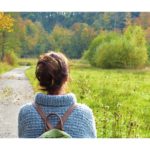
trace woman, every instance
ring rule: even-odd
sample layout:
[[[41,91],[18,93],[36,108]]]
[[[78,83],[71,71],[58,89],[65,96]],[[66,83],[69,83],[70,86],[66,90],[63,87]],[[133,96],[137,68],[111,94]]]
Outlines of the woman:
[[[70,135],[74,138],[95,138],[96,136],[96,131],[95,122],[92,111],[88,106],[82,104],[78,104],[75,95],[72,93],[66,93],[65,90],[66,84],[68,80],[69,74],[68,66],[68,62],[67,58],[61,53],[51,52],[45,54],[41,56],[40,57],[37,63],[36,70],[35,75],[36,73],[36,78],[38,79],[40,87],[46,92],[46,94],[40,93],[38,93],[35,97],[35,102],[41,108],[43,112],[47,115],[51,112],[57,113],[59,116],[63,116],[66,111],[74,104],[77,106],[74,108],[64,124],[64,131]],[[39,114],[32,103],[31,103],[24,105],[20,110],[18,120],[18,131],[19,137],[24,138],[35,138],[40,136],[44,131],[44,127],[45,125]],[[55,117],[51,117],[50,121],[53,126],[56,126],[58,119]]]

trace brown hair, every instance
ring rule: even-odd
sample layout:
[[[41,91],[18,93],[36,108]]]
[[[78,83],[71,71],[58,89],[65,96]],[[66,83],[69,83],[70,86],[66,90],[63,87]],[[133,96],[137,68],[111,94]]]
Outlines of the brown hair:
[[[68,71],[68,61],[66,57],[66,56],[61,53],[57,52],[48,52],[50,53],[46,53],[42,55],[41,55],[37,63],[36,70],[35,75],[36,73],[36,77],[38,80],[42,90],[46,91],[50,94],[58,94],[62,88],[62,87],[66,80],[67,82],[69,72]]]

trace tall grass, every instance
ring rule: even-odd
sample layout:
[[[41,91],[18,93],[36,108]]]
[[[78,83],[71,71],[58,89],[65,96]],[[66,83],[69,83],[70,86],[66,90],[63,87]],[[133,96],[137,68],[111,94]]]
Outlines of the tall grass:
[[[35,76],[35,66],[34,65],[32,66],[28,69],[27,69],[25,73],[28,78],[30,82],[33,87],[34,91],[37,92],[39,88],[38,89],[39,85],[38,87],[38,82]]]
[[[0,74],[1,74],[10,70],[14,68],[14,66],[9,65],[9,64],[4,62],[0,62]]]
[[[15,55],[14,51],[9,51],[5,52],[5,54],[3,60],[4,61],[0,61],[0,74],[4,73],[18,66],[18,58],[16,54]]]
[[[79,61],[74,61],[69,64],[71,64],[70,71],[72,79],[69,83],[69,91],[75,93],[79,102],[84,103],[91,107],[93,111],[95,116],[97,129],[98,133],[98,137],[112,137],[116,138],[123,137],[150,137],[150,89],[149,91],[150,83],[150,72],[147,68],[147,70],[104,70],[90,67],[90,65],[85,62]],[[35,66],[33,66],[25,72],[34,88],[35,92],[38,91],[38,83],[34,76]]]

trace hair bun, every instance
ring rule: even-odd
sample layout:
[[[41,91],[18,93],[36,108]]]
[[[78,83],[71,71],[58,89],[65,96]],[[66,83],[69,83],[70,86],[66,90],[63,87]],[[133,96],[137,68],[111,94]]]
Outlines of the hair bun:
[[[36,68],[36,76],[39,81],[40,85],[42,88],[42,90],[49,91],[47,92],[54,93],[60,89],[68,77],[68,63],[67,59],[62,53],[50,52],[51,53],[47,53],[39,57],[41,58],[38,61]]]

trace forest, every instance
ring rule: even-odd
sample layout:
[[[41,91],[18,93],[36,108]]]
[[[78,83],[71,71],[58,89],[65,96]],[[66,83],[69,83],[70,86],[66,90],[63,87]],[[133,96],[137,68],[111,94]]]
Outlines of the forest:
[[[91,43],[97,36],[103,35],[107,32],[113,32],[121,35],[128,26],[140,26],[144,33],[144,37],[146,40],[146,45],[149,52],[150,34],[150,24],[149,13],[129,12],[85,12],[87,13],[81,12],[26,12],[14,13],[7,12],[1,13],[0,28],[0,41],[1,45],[0,52],[1,60],[3,60],[5,55],[10,52],[22,58],[32,57],[36,57],[45,52],[50,51],[48,50],[60,51],[66,54],[70,58],[76,59],[81,58],[84,54],[86,50],[88,50]]]

